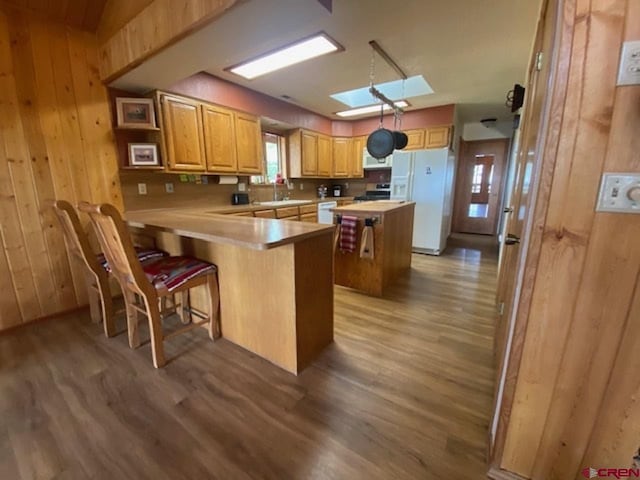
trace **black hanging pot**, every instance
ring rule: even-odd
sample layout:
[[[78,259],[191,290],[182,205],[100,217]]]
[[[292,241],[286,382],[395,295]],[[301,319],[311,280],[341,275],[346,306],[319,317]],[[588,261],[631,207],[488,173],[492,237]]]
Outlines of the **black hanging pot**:
[[[395,147],[395,141],[394,132],[384,128],[379,128],[370,134],[367,140],[367,150],[371,156],[377,159],[381,159],[390,155],[393,151]]]
[[[393,131],[395,149],[401,150],[405,148],[407,146],[408,142],[408,137],[404,132],[400,131]]]

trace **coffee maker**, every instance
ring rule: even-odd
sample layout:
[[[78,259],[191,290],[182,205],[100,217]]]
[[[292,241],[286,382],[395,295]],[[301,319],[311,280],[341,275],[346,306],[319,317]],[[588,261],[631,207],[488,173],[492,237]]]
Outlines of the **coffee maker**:
[[[342,185],[333,185],[331,189],[332,195],[334,197],[341,197],[342,195],[342,189],[343,189]]]

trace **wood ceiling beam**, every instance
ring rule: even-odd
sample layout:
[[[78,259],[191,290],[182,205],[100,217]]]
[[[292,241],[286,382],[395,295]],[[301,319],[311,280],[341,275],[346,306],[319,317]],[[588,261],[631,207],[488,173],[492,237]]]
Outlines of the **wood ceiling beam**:
[[[158,52],[206,25],[220,16],[239,1],[237,0],[154,0],[100,46],[100,76],[104,83],[108,83],[134,68]]]

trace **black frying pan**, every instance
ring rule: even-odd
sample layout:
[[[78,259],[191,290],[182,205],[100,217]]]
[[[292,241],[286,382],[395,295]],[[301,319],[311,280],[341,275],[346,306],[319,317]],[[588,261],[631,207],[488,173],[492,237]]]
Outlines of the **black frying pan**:
[[[401,150],[405,148],[407,146],[408,142],[408,137],[404,132],[400,131],[394,131],[393,133],[394,139],[394,143],[395,149]]]
[[[370,134],[367,140],[367,150],[371,156],[377,159],[381,159],[386,157],[392,153],[395,147],[395,141],[394,132],[384,128],[379,128]]]

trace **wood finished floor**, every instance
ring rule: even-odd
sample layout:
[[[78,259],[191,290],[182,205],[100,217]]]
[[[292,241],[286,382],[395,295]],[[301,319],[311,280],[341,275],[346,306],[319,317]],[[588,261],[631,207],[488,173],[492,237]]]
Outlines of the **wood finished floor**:
[[[493,388],[492,345],[496,255],[483,245],[477,248],[452,247],[441,257],[414,255],[412,272],[384,299],[373,298],[336,286],[335,341],[314,364],[296,378],[224,340],[211,344],[204,331],[195,331],[168,341],[167,356],[173,360],[163,370],[153,370],[148,343],[134,352],[128,348],[125,334],[108,340],[85,313],[36,324],[0,336],[0,479],[341,479],[485,479],[485,454]]]

